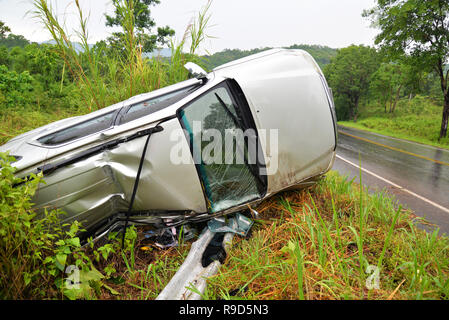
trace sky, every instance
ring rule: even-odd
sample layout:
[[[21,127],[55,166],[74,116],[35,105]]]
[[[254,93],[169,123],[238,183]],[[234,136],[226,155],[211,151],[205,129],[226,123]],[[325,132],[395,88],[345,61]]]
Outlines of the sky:
[[[246,49],[289,46],[295,44],[324,45],[334,48],[340,48],[355,44],[373,45],[375,36],[378,31],[370,27],[370,22],[361,16],[363,10],[374,6],[376,0],[217,0],[213,0],[209,11],[211,15],[209,26],[206,33],[210,36],[202,46],[202,53],[212,53],[226,49]],[[32,0],[0,0],[0,20],[10,27],[13,33],[22,35],[31,41],[42,42],[52,38],[30,12],[33,8]],[[176,32],[175,39],[180,40],[192,19],[206,4],[208,0],[160,0],[160,4],[150,9],[157,26],[169,25]],[[113,13],[112,0],[79,0],[85,12],[90,12],[88,25],[90,41],[92,43],[105,38],[114,30],[105,26],[104,12]],[[68,31],[72,34],[78,29],[73,0],[50,0],[54,7],[65,22]]]

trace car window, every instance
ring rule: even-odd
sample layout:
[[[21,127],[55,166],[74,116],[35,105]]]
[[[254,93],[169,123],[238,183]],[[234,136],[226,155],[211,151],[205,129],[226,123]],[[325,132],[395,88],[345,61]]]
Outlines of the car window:
[[[128,122],[150,114],[163,109],[171,105],[180,100],[194,91],[200,86],[195,85],[160,96],[143,101],[135,104],[131,106],[123,116],[122,115],[119,121],[119,124],[123,124]]]
[[[39,138],[38,141],[42,144],[51,146],[66,143],[87,136],[96,132],[100,132],[112,126],[117,111],[114,111],[100,116],[75,125],[53,133],[49,135]]]
[[[217,212],[241,204],[245,203],[260,197],[260,181],[253,173],[247,163],[243,162],[237,154],[245,149],[245,142],[237,139],[230,144],[225,142],[227,134],[241,130],[240,121],[237,117],[236,106],[227,88],[223,86],[211,90],[179,111],[180,121],[187,132],[193,155],[206,195],[210,212]],[[211,132],[215,132],[215,135],[220,135],[220,141],[213,141],[216,139],[203,139]],[[217,148],[211,148],[210,142],[219,144]],[[199,133],[196,128],[201,128]],[[201,155],[199,160],[196,155]]]

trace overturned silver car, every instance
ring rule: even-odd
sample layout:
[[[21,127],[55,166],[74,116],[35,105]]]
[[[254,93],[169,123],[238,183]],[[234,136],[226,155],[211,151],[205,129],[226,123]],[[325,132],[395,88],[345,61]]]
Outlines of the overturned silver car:
[[[36,210],[59,208],[66,212],[65,221],[79,220],[90,236],[98,236],[126,222],[171,226],[210,219],[219,215],[245,210],[248,206],[285,189],[309,185],[330,169],[334,161],[337,137],[335,113],[331,92],[321,71],[311,56],[303,50],[273,49],[220,66],[207,74],[194,64],[187,64],[195,78],[132,98],[88,115],[66,119],[47,125],[14,138],[0,148],[0,152],[8,152],[18,159],[14,164],[18,176],[26,176],[33,172],[43,172],[46,183],[41,185],[34,200]]]

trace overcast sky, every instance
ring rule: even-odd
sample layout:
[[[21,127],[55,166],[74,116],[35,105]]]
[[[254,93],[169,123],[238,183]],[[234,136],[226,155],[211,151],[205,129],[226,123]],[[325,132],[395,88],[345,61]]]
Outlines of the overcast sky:
[[[203,45],[203,49],[212,53],[226,48],[253,49],[251,48],[289,46],[295,44],[317,44],[340,48],[353,44],[373,45],[373,40],[377,31],[369,27],[370,23],[361,16],[362,11],[374,6],[375,0],[218,0],[214,0],[210,9],[211,17],[208,34],[213,37]],[[50,39],[49,35],[35,19],[28,12],[33,9],[32,0],[0,0],[0,19],[10,27],[13,33],[24,35],[29,40],[40,42]],[[170,25],[176,32],[176,38],[181,39],[187,26],[195,14],[206,4],[208,0],[161,0],[159,5],[152,7],[152,15],[158,26]],[[80,0],[86,12],[90,11],[89,27],[90,43],[106,38],[111,33],[111,29],[105,27],[104,12],[113,12],[111,0]],[[65,17],[67,27],[70,32],[78,27],[74,13],[73,0],[51,0],[53,4],[60,14]]]

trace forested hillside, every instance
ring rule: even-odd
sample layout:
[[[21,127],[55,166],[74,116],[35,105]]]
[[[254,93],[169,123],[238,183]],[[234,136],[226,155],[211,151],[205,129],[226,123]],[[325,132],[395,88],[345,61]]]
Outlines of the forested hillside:
[[[206,67],[210,70],[218,66],[237,59],[241,58],[270,49],[272,47],[267,47],[263,48],[260,48],[248,50],[232,49],[226,49],[220,52],[215,53],[211,55],[206,55],[202,57],[205,61]],[[301,49],[306,51],[313,56],[316,61],[322,67],[330,62],[330,61],[337,53],[336,49],[331,48],[326,46],[318,45],[306,45],[302,44],[298,45],[295,44],[285,48],[292,49]]]

